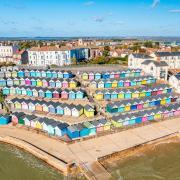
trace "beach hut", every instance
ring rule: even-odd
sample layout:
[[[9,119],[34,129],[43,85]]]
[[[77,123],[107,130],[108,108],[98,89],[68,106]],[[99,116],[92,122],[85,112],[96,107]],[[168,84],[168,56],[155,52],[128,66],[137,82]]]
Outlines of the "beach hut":
[[[52,71],[52,78],[58,78],[58,75],[56,71]]]
[[[139,95],[140,98],[145,97],[146,97],[146,90],[142,89]]]
[[[122,121],[123,118],[121,116],[123,115],[119,116],[116,116],[112,117],[112,125],[117,128],[119,128],[123,126]]]
[[[59,115],[64,115],[64,107],[60,105],[59,104],[56,108],[56,113]]]
[[[28,103],[28,101],[24,100],[23,100],[21,104],[21,109],[24,110],[29,110]]]
[[[94,80],[95,78],[95,74],[92,72],[89,73],[89,78],[87,79],[91,80]]]
[[[79,138],[80,134],[79,136],[79,131],[76,127],[75,125],[70,125],[72,126],[68,126],[67,129],[67,135],[72,139],[74,139]]]
[[[118,93],[118,99],[124,99],[125,97],[125,92],[123,90],[119,90]]]
[[[63,76],[63,72],[59,71],[58,71],[57,75],[59,79],[60,77],[62,80]]]
[[[97,88],[102,89],[104,88],[105,82],[102,80],[100,80],[97,85]]]
[[[140,115],[140,111],[139,113],[138,111],[137,116],[135,120],[136,124],[138,124],[142,123],[142,117]]]
[[[36,129],[44,130],[43,129],[43,119],[41,118],[37,118],[36,120],[36,124],[35,125]]]
[[[35,110],[41,112],[43,112],[43,108],[40,102],[38,101],[34,101],[35,106]]]
[[[154,120],[154,115],[155,115],[153,111],[151,111],[149,112],[147,117],[148,121],[150,121]]]
[[[35,70],[31,70],[30,73],[30,77],[36,77],[36,73]]]
[[[69,93],[69,99],[76,99],[76,92],[72,90],[70,90]]]
[[[29,111],[30,111],[32,112],[36,110],[36,107],[34,103],[30,101],[28,104],[28,107]]]
[[[42,87],[48,87],[49,85],[48,81],[46,79],[42,79]]]
[[[79,105],[75,106],[72,108],[72,116],[75,117],[80,117],[83,113],[84,109],[83,111],[83,106]]]
[[[31,80],[28,78],[26,78],[25,81],[25,85],[30,86],[31,84]]]
[[[88,80],[89,76],[88,78],[88,73],[86,72],[85,71],[82,75],[82,79],[84,80]]]
[[[54,105],[53,104],[52,102],[48,107],[48,109],[49,113],[54,114],[56,113],[56,109]]]
[[[46,77],[48,78],[52,78],[52,72],[48,70],[47,72],[46,70]]]
[[[11,117],[7,115],[0,115],[0,125],[6,125],[10,123],[11,121]]]
[[[31,88],[27,88],[26,90],[27,92],[27,96],[28,96],[32,97],[33,95],[33,90],[32,92]]]
[[[79,135],[80,137],[84,137],[89,136],[89,129],[85,126],[83,124],[79,123],[80,124],[75,125],[78,131],[79,131]]]
[[[41,72],[38,70],[36,70],[35,73],[35,77],[41,77]]]
[[[146,112],[142,117],[142,122],[147,122],[148,120],[148,114]]]
[[[103,92],[98,90],[99,91],[96,91],[94,95],[95,99],[99,100],[103,100],[104,95]]]
[[[21,70],[17,72],[18,77],[24,77],[25,75],[24,71],[22,70]]]
[[[118,79],[119,77],[120,79],[120,75],[119,71],[115,71],[117,72],[114,72],[114,78]]]
[[[52,78],[49,82],[49,86],[54,88],[55,86],[56,88],[56,83]]]
[[[41,79],[37,79],[36,82],[37,80],[37,87],[42,87],[43,85],[43,83]]]
[[[41,72],[41,76],[42,78],[46,78],[46,71],[42,70],[39,72]]]
[[[55,135],[61,137],[67,134],[67,127],[70,126],[66,123],[58,123],[54,129],[55,131]]]
[[[124,98],[127,99],[131,99],[132,98],[132,94],[131,90],[129,90],[125,91],[125,93]]]
[[[140,110],[142,110],[144,105],[144,101],[142,99],[137,105],[137,109]]]
[[[33,97],[38,97],[39,94],[38,93],[37,89],[34,88],[32,89]]]
[[[124,86],[124,87],[128,87],[131,86],[131,81],[127,79],[126,81],[125,79]]]
[[[55,135],[55,127],[58,125],[56,124],[60,124],[58,122],[53,120],[49,119],[48,126],[48,134],[51,135]]]
[[[0,78],[4,78],[5,77],[5,73],[1,71],[0,72]]]
[[[21,86],[27,85],[25,83],[25,79],[24,78],[20,78],[19,82],[20,80],[20,83]]]
[[[24,73],[25,77],[30,77],[30,71],[28,70],[24,70]]]
[[[6,79],[0,79],[0,86],[3,87],[7,85]]]
[[[131,110],[131,103],[127,102],[124,109],[126,113],[127,112]]]
[[[46,97],[45,96],[45,91],[41,89],[39,89],[38,92],[38,96],[42,98]]]
[[[61,93],[61,98],[64,99],[68,99],[69,97],[69,92],[66,88],[66,90],[63,90]]]
[[[64,115],[67,116],[71,116],[72,114],[72,110],[74,107],[74,105],[70,104],[72,105],[63,104],[64,108]]]
[[[4,87],[2,91],[3,93],[3,95],[9,95],[10,93],[10,88],[8,87]]]
[[[62,82],[59,80],[56,81],[56,86],[57,88],[61,88],[62,86]]]
[[[69,87],[72,88],[76,88],[77,86],[77,82],[74,80],[70,80],[69,83]]]
[[[112,82],[110,80],[106,80],[108,81],[105,81],[104,88],[112,88]]]
[[[137,104],[138,104],[136,100],[133,100],[131,103],[131,110],[137,110]]]
[[[69,82],[67,80],[63,80],[62,83],[62,87],[64,88],[68,88],[69,86]]]
[[[115,72],[110,72],[110,78],[113,79],[115,78]]]
[[[27,95],[27,91],[23,86],[21,89],[22,95],[25,95],[23,96]]]
[[[105,79],[109,79],[110,77],[110,73],[109,72],[105,72],[102,74],[102,78]]]
[[[132,94],[132,98],[139,98],[139,93],[140,95],[139,89],[135,90],[136,89],[133,89]]]
[[[97,80],[101,79],[101,73],[97,72],[95,74],[95,80]]]
[[[9,78],[6,80],[6,85],[9,86],[13,86],[14,82],[13,83],[13,79]]]
[[[59,90],[54,90],[53,93],[53,98],[58,98],[59,100],[60,96],[61,91]]]
[[[129,125],[135,125],[136,124],[136,120],[135,122],[136,118],[133,114],[130,114],[129,117]]]
[[[117,88],[118,86],[118,81],[117,80],[113,80],[112,83],[112,88]]]
[[[10,87],[9,90],[10,88],[10,93],[11,95],[15,95],[16,94],[16,90],[15,87]]]
[[[106,100],[110,100],[111,98],[111,93],[109,91],[105,91],[104,94],[104,99]]]
[[[16,88],[16,94],[18,95],[22,95],[22,91],[21,88],[17,87]]]
[[[126,76],[126,72],[125,71],[121,71],[120,74],[120,78],[125,78]]]
[[[18,124],[20,125],[24,125],[25,123],[24,118],[28,115],[23,115],[19,117],[18,120]]]
[[[154,119],[157,120],[162,118],[162,112],[159,110],[155,110],[155,112]]]
[[[106,119],[103,118],[99,120],[100,124],[102,124],[105,132],[106,131],[107,131],[111,129],[111,122],[106,120]]]
[[[53,98],[53,94],[50,90],[46,90],[45,93],[45,97],[48,98]]]
[[[118,83],[118,85],[116,86],[120,87],[124,87],[124,81],[123,80],[119,80]]]
[[[84,122],[83,125],[87,128],[89,129],[89,135],[96,135],[96,127],[92,124],[89,122]]]
[[[96,126],[96,132],[99,133],[104,131],[104,127],[103,126],[99,121],[100,120],[94,120],[89,122],[92,124],[95,128]]]
[[[31,85],[33,86],[37,86],[37,81],[36,80],[32,78],[31,81]]]
[[[67,78],[65,79],[71,78],[71,75],[69,74],[70,73],[65,71],[63,74],[63,78]]]
[[[93,89],[97,88],[97,82],[95,81],[91,81],[89,85],[90,88],[95,88]]]
[[[112,90],[114,91],[111,91],[111,100],[118,99],[118,92],[116,90]]]
[[[43,112],[49,113],[47,112],[49,112],[49,108],[48,105],[50,104],[46,103],[43,103],[42,106]]]
[[[84,97],[84,92],[82,90],[78,90],[76,93],[76,99],[83,99]]]
[[[90,118],[95,116],[94,115],[95,111],[93,107],[89,105],[86,105],[84,108],[84,115],[85,113],[86,117]]]

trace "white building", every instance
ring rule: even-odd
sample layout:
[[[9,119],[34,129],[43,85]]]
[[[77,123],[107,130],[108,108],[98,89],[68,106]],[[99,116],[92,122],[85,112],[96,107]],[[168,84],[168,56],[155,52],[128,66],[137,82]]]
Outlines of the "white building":
[[[61,47],[61,48],[54,46],[46,46],[42,47],[34,47],[28,50],[28,54],[29,64],[35,66],[43,66],[52,65],[52,64],[60,66],[69,65],[71,64],[71,52],[69,48],[67,47]]]
[[[142,63],[140,67],[146,74],[149,74],[157,78],[158,79],[163,79],[167,81],[168,75],[168,64],[164,61],[158,61],[150,60],[146,60],[143,62]]]
[[[180,52],[154,52],[156,53],[152,53],[151,56],[155,59],[153,60],[163,61],[167,62],[167,63],[169,67],[169,69],[180,69]]]
[[[13,55],[18,51],[19,47],[17,46],[12,45],[14,46],[8,46],[0,45],[0,62],[13,62]]]
[[[144,54],[130,54],[128,58],[128,67],[133,69],[138,68],[140,68],[142,63],[146,60],[148,60],[146,59],[150,60],[153,58],[149,56]]]
[[[180,94],[180,72],[179,74],[173,75],[169,78],[169,84],[173,87],[174,87],[178,94],[179,92]]]

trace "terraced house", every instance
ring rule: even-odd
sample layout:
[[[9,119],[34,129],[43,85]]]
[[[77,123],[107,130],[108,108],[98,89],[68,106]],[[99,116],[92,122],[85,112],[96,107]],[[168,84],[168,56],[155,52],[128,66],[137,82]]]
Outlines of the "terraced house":
[[[74,58],[78,61],[86,59],[89,57],[88,50],[84,48],[74,48],[74,49],[67,47],[49,46],[46,46],[42,47],[33,47],[30,49],[28,51],[29,64],[35,66],[45,66],[54,64],[60,66],[69,65],[73,63],[72,60]]]

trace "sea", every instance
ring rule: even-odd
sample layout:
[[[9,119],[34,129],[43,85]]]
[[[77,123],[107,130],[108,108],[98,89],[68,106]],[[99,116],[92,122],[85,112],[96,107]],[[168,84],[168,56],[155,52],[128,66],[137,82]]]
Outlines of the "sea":
[[[180,180],[180,143],[178,142],[172,142],[170,143],[164,143],[157,145],[150,149],[142,153],[137,154],[131,157],[111,163],[106,167],[108,171],[112,174],[113,180]]]
[[[68,179],[54,169],[52,168],[42,161],[38,159],[32,155],[23,151],[23,150],[7,144],[1,144],[0,142],[0,180],[61,180]]]

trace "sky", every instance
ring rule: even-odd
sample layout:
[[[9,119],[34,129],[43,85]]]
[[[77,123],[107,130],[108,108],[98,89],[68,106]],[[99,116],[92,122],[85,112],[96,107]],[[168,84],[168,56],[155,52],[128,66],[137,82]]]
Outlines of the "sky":
[[[94,0],[90,1],[82,0],[0,0],[0,37],[25,37],[46,36],[53,37],[57,36],[60,37],[83,36],[180,36],[180,0]]]

